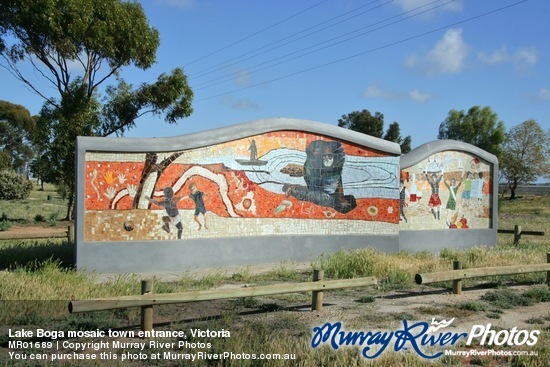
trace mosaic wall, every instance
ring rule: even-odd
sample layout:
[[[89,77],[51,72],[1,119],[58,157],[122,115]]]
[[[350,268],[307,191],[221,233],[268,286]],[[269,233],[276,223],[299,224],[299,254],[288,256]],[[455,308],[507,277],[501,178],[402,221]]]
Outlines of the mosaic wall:
[[[85,152],[84,241],[130,241],[259,236],[274,235],[348,235],[369,233],[398,235],[400,216],[399,157],[316,134],[294,131],[277,131],[195,149],[181,151],[132,153]],[[413,214],[414,205],[409,205],[405,212],[412,226],[421,213]],[[455,166],[445,160],[445,180],[449,180],[456,175],[448,170]],[[415,185],[423,185],[425,179],[416,174]],[[483,164],[478,163],[476,173],[485,170]],[[412,183],[410,179],[405,182],[410,193]],[[427,199],[418,197],[418,205]],[[411,193],[405,203],[413,201]]]
[[[470,228],[483,229],[491,228],[493,173],[489,163],[474,155],[463,152],[450,150],[431,155],[426,159],[413,166],[401,171],[400,180],[400,228],[404,230],[450,229],[466,229]]]

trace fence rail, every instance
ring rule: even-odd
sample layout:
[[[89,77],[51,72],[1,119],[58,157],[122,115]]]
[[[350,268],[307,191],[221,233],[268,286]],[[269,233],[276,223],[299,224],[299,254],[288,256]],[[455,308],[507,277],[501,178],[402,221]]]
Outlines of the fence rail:
[[[141,331],[151,331],[153,326],[153,305],[172,304],[201,301],[251,297],[280,294],[312,291],[312,310],[321,311],[323,302],[323,291],[327,290],[371,286],[377,284],[377,277],[372,277],[332,280],[323,280],[323,270],[315,270],[312,282],[278,284],[272,285],[233,289],[195,291],[175,293],[153,294],[153,283],[150,279],[142,281],[142,287],[141,296],[125,296],[96,299],[70,301],[68,305],[69,313],[76,313],[134,307],[141,307]],[[462,280],[471,278],[519,274],[547,271],[547,283],[550,287],[550,251],[547,255],[547,263],[539,264],[520,265],[463,269],[460,261],[453,261],[454,270],[430,273],[415,274],[415,283],[420,284],[426,284],[453,280],[453,294],[462,294]]]
[[[99,299],[79,300],[70,301],[68,307],[69,313],[106,310],[131,307],[142,307],[142,331],[152,331],[152,309],[153,305],[184,303],[200,301],[251,297],[289,293],[312,291],[312,310],[320,311],[322,307],[323,291],[327,290],[360,287],[376,285],[377,281],[376,277],[370,277],[334,280],[323,280],[323,271],[315,271],[313,282],[281,284],[232,289],[196,291],[176,293],[154,294],[152,281],[148,280],[142,281],[142,296],[123,296]]]
[[[550,287],[550,251],[547,255],[547,263],[537,264],[490,267],[463,269],[460,261],[453,261],[453,270],[429,273],[415,274],[415,282],[418,284],[426,284],[449,281],[453,280],[453,294],[461,294],[462,288],[462,280],[466,279],[490,276],[497,276],[521,274],[536,272],[547,272],[547,283]]]
[[[522,235],[527,235],[542,236],[546,235],[544,231],[526,231],[521,229],[523,228],[519,225],[515,225],[513,230],[507,229],[498,229],[497,231],[498,233],[507,234],[513,234],[514,236],[514,244],[518,244],[520,240]]]

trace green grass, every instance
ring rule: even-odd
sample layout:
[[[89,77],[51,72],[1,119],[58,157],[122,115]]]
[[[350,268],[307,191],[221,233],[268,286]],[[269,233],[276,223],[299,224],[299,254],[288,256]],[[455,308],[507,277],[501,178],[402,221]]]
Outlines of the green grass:
[[[28,199],[22,201],[14,200],[0,200],[0,213],[5,213],[9,221],[25,225],[35,225],[35,218],[56,218],[56,220],[65,216],[67,209],[67,201],[62,199],[56,191],[54,186],[50,184],[44,184],[44,191],[40,191],[40,187],[35,185]]]

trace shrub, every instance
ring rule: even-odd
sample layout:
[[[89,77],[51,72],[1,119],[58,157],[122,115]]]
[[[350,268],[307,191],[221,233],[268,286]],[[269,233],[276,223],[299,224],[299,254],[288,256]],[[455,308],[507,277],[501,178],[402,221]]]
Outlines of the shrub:
[[[477,312],[486,310],[486,306],[483,303],[475,301],[466,301],[457,304],[456,307],[463,310],[473,311]]]
[[[528,290],[523,293],[523,297],[524,296],[530,299],[534,302],[550,302],[550,289],[546,286],[539,286],[541,287],[536,287],[532,289]]]
[[[22,200],[28,198],[33,187],[32,182],[21,176],[12,171],[4,170],[0,172],[0,199],[5,200]]]
[[[45,217],[41,214],[36,214],[34,218],[35,222],[41,222],[45,221]]]
[[[504,289],[500,290],[488,292],[480,298],[496,307],[504,309],[508,309],[525,306],[528,306],[532,304],[532,300],[525,296],[508,289]]]
[[[0,223],[0,231],[6,231],[10,229],[11,227],[11,223],[6,220],[1,220]]]

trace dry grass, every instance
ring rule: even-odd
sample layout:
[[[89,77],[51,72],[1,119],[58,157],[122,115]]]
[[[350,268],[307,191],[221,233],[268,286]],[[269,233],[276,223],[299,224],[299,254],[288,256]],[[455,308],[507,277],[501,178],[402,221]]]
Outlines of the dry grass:
[[[10,327],[14,325],[70,330],[121,327],[138,324],[139,310],[132,309],[76,315],[68,315],[66,308],[68,300],[108,297],[122,295],[137,295],[140,291],[140,279],[131,275],[122,275],[105,283],[98,283],[96,275],[75,271],[67,259],[71,258],[70,246],[64,242],[34,242],[0,243],[0,266],[9,269],[0,273],[0,324]],[[271,297],[266,303],[256,299],[244,300],[240,303],[226,303],[219,311],[224,315],[220,318],[191,320],[192,326],[212,329],[231,328],[232,338],[208,339],[213,344],[209,352],[237,351],[245,353],[295,353],[298,359],[291,361],[265,361],[241,360],[209,361],[208,366],[409,366],[415,367],[440,365],[461,366],[463,361],[456,357],[441,357],[435,364],[417,357],[414,353],[388,352],[372,361],[359,357],[357,348],[346,347],[336,351],[326,347],[312,349],[309,344],[311,331],[302,314],[288,311],[278,306],[279,302],[304,302],[310,295],[295,295]],[[499,243],[495,248],[477,247],[465,250],[445,249],[439,254],[424,252],[414,254],[402,252],[391,254],[371,249],[349,252],[340,252],[317,259],[311,266],[324,269],[326,278],[345,278],[371,276],[382,278],[380,292],[393,289],[406,289],[414,286],[415,273],[451,270],[453,260],[461,260],[464,267],[478,267],[546,262],[546,254],[549,250],[549,234],[543,237],[525,237],[518,246],[513,245],[511,235],[499,235]],[[220,271],[198,279],[185,273],[178,281],[169,283],[155,282],[155,293],[178,292],[194,289],[206,289],[230,283],[262,284],[289,281],[307,281],[311,275],[293,268],[292,264],[282,264],[270,272],[255,276],[247,267],[229,276]],[[529,230],[545,230],[549,229],[550,198],[500,203],[502,213],[501,228],[507,228],[519,223]],[[541,341],[533,349],[539,352],[539,357],[521,357],[501,360],[491,365],[512,366],[546,366],[550,347],[547,329]],[[544,273],[526,276],[504,277],[482,280],[492,282],[513,281],[541,283],[546,278]],[[256,318],[244,318],[238,313],[248,305],[269,307],[275,312],[267,312]],[[0,355],[0,366],[17,365]],[[181,308],[182,315],[168,311],[167,318],[185,315],[187,309]],[[171,323],[166,327],[181,329],[191,325]],[[91,362],[74,364],[81,366],[102,365]],[[425,314],[437,311],[427,308],[418,312]],[[164,365],[189,365],[173,361]],[[376,314],[366,316],[375,321]],[[110,365],[126,365],[116,361]],[[149,350],[150,354],[159,351]]]

